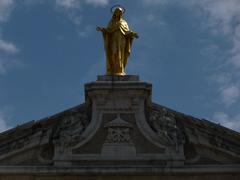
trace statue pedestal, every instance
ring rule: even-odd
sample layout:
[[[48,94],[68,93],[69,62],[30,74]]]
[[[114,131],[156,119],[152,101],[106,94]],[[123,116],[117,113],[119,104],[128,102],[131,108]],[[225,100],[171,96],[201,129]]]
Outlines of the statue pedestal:
[[[99,75],[97,78],[97,81],[139,81],[139,76],[137,75],[133,75],[117,76],[103,75]]]
[[[148,83],[140,81],[138,76],[99,76],[97,81],[85,84],[85,94],[86,104],[88,104],[91,109],[91,119],[90,123],[81,135],[78,143],[61,150],[62,154],[55,155],[55,165],[67,164],[82,165],[86,164],[99,165],[108,165],[115,166],[117,161],[119,165],[123,164],[134,165],[135,163],[149,166],[151,163],[166,166],[182,165],[184,158],[182,145],[177,144],[173,139],[167,136],[167,130],[156,132],[151,126],[148,119],[148,110],[152,107],[151,99],[152,85]],[[175,128],[174,119],[169,120],[173,125],[171,131]]]
[[[140,109],[140,104],[143,103],[141,107],[144,107],[145,102],[151,103],[151,97],[152,85],[148,83],[139,81],[139,76],[133,75],[134,76],[129,75],[125,76],[98,76],[98,81],[85,84],[85,92],[86,102],[91,101],[97,107],[120,110],[122,108],[127,109],[131,109],[138,105]]]

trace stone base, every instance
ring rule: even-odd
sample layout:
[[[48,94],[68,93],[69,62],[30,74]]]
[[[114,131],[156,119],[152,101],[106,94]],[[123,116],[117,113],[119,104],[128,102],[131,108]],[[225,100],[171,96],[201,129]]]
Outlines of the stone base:
[[[99,75],[97,79],[97,81],[139,81],[139,76],[137,75],[127,75],[121,76],[113,75],[115,76],[107,75]]]
[[[136,150],[134,144],[120,144],[122,143],[117,144],[111,143],[113,144],[105,143],[104,142],[102,150],[101,155],[107,157],[112,157],[114,158],[119,157],[117,158],[123,157],[136,156]]]
[[[162,167],[154,166],[148,165],[150,166],[143,166],[111,167],[79,167],[49,167],[41,166],[39,167],[31,166],[22,167],[20,166],[0,167],[0,179],[3,180],[67,180],[65,179],[74,180],[80,179],[83,180],[90,180],[88,179],[97,180],[123,180],[155,180],[159,179],[164,180],[210,180],[212,179],[217,180],[236,180],[240,179],[239,165],[217,165],[213,166],[209,165],[189,166],[183,167]]]
[[[89,99],[91,99],[95,102],[105,101],[112,102],[114,102],[113,101],[119,105],[121,105],[123,101],[127,102],[131,102],[130,104],[126,104],[126,103],[123,105],[125,109],[135,104],[135,101],[141,97],[142,100],[142,98],[146,99],[147,104],[151,104],[151,97],[152,85],[149,83],[139,81],[139,76],[135,75],[115,76],[104,75],[102,76],[98,76],[97,81],[92,82],[85,84],[85,99],[87,103]],[[93,93],[94,94],[95,98],[92,98]],[[98,97],[96,101],[95,97],[97,97]]]

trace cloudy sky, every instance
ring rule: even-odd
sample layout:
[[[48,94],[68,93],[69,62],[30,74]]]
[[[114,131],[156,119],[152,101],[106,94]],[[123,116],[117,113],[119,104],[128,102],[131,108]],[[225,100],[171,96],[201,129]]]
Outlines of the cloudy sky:
[[[126,8],[125,17],[131,29],[139,33],[140,38],[135,41],[127,69],[127,74],[138,74],[142,80],[153,83],[153,101],[173,109],[196,117],[210,120],[240,132],[240,0],[138,0],[134,1],[106,0],[0,0],[0,132],[31,120],[37,120],[77,105],[84,102],[84,83],[96,80],[96,76],[105,73],[105,58],[101,34],[95,31],[97,25],[105,27],[111,16],[110,9],[115,4],[121,4]]]

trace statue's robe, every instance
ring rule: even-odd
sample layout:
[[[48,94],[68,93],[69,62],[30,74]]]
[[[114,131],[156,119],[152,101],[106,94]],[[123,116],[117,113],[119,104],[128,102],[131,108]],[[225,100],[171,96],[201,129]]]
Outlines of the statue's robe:
[[[127,22],[121,18],[119,22],[113,19],[109,22],[108,26],[105,31],[103,31],[104,44],[106,53],[107,73],[109,75],[125,75],[125,71],[124,70],[127,63],[128,58],[130,54],[132,44],[134,37],[132,33],[129,29]]]

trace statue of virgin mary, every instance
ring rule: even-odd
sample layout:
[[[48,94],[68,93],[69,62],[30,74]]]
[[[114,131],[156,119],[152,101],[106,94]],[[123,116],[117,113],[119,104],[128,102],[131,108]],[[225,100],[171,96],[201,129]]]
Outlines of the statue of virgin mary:
[[[125,69],[131,50],[132,43],[134,38],[138,38],[138,36],[136,32],[130,31],[127,23],[123,18],[124,9],[120,7],[116,7],[114,11],[111,19],[107,27],[108,28],[97,27],[97,31],[101,31],[103,36],[106,56],[106,70],[107,75],[125,75]]]

